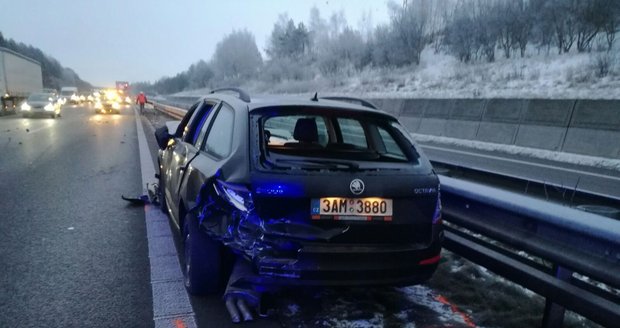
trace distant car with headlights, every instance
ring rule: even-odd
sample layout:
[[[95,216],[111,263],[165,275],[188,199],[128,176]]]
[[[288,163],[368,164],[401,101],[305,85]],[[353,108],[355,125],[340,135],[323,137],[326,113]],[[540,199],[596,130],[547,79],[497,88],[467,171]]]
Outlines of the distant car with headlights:
[[[59,96],[62,102],[62,104],[70,103],[75,104],[79,104],[80,100],[77,87],[62,87]]]
[[[20,107],[20,111],[23,117],[42,116],[49,116],[52,118],[60,117],[61,113],[61,105],[58,99],[54,94],[50,93],[33,93],[22,103]]]
[[[122,101],[123,101],[116,91],[110,90],[106,90],[99,96],[95,102],[94,106],[95,110],[95,113],[99,113],[103,114],[110,113],[120,114],[122,105]]]
[[[185,257],[184,275],[186,287],[191,294],[214,293],[229,269],[226,259],[234,256],[251,268],[228,284],[260,286],[305,285],[325,286],[408,285],[423,282],[430,278],[438,266],[443,236],[438,178],[430,163],[395,117],[376,108],[366,101],[349,98],[291,98],[273,97],[254,99],[240,89],[222,89],[213,92],[191,107],[181,122],[155,130],[159,148],[159,191],[161,206],[181,233]],[[237,91],[238,97],[223,92]]]

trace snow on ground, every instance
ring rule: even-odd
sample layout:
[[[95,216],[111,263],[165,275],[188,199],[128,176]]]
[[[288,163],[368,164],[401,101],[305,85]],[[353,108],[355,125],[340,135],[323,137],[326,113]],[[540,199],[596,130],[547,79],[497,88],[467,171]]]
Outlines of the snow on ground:
[[[406,295],[409,300],[426,307],[441,315],[439,317],[440,321],[445,323],[452,322],[457,322],[468,327],[476,327],[471,318],[457,307],[453,304],[448,302],[445,298],[426,286],[420,285],[414,286],[403,287],[398,289]]]
[[[529,49],[525,58],[516,57],[505,59],[500,51],[496,52],[496,62],[490,63],[479,61],[466,64],[460,62],[453,56],[434,52],[429,46],[422,52],[420,65],[400,68],[370,68],[346,73],[347,76],[318,76],[311,80],[290,80],[273,83],[262,81],[249,81],[241,86],[252,93],[275,94],[308,94],[316,91],[331,94],[344,94],[366,98],[508,98],[589,99],[620,99],[620,45],[610,52],[556,54],[553,48],[548,55],[545,50],[539,53],[537,49]],[[602,59],[608,60],[610,67],[609,76],[598,77],[598,62]],[[207,93],[207,89],[182,92],[176,95],[203,95]]]
[[[472,327],[476,326],[469,314],[463,312],[446,298],[424,285],[397,288],[392,287],[362,288],[319,288],[307,289],[285,292],[278,297],[285,311],[280,311],[280,322],[285,327],[300,327],[304,326],[321,327],[349,327],[354,328],[395,327],[424,328],[449,326],[454,327]]]
[[[620,160],[607,158],[561,152],[510,145],[492,143],[452,138],[439,136],[425,135],[412,133],[413,139],[420,143],[435,143],[495,152],[508,154],[524,156],[541,159],[561,162],[584,166],[588,166],[612,170],[620,171]]]
[[[615,74],[604,77],[597,77],[597,58],[605,54],[581,53],[573,53],[561,55],[532,53],[528,57],[506,59],[501,57],[499,53],[496,62],[491,63],[481,62],[463,64],[450,55],[437,54],[427,47],[422,54],[419,67],[390,70],[369,70],[346,80],[343,86],[334,90],[371,98],[537,98],[562,99],[566,98],[595,99],[620,99],[620,66],[615,53],[609,54]]]

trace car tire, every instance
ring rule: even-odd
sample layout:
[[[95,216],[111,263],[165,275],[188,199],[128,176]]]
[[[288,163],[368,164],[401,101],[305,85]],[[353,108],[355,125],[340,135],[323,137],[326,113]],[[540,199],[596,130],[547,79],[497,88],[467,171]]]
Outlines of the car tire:
[[[193,295],[204,295],[216,293],[220,290],[222,278],[221,263],[221,244],[208,236],[205,232],[200,230],[197,218],[192,214],[187,214],[183,222],[183,236],[184,256],[185,264],[183,268],[184,280],[185,286],[188,292]]]
[[[51,114],[51,118],[54,119],[56,119],[57,115],[55,114]]]
[[[27,118],[30,116],[27,114],[22,114],[23,118]]]

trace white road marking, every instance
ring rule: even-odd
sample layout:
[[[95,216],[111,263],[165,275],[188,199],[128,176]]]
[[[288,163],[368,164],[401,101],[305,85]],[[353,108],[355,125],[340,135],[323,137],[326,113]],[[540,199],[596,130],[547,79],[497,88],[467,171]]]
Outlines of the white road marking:
[[[176,328],[180,327],[191,328],[197,327],[193,310],[187,293],[184,286],[183,278],[167,216],[161,212],[158,206],[148,204],[144,206],[146,222],[153,303],[153,318],[156,328],[165,327]],[[147,194],[146,185],[157,182],[154,176],[155,170],[142,124],[140,116],[134,106],[134,112],[136,120],[142,178],[143,193]]]
[[[531,166],[563,171],[583,175],[587,175],[610,180],[620,181],[620,178],[609,175],[595,173],[582,171],[568,168],[564,168],[545,164],[535,163],[515,159],[511,159],[507,158],[470,152],[452,149],[426,145],[422,144],[421,147],[427,149],[431,149],[455,153],[472,156],[496,160],[501,161],[509,162]]]

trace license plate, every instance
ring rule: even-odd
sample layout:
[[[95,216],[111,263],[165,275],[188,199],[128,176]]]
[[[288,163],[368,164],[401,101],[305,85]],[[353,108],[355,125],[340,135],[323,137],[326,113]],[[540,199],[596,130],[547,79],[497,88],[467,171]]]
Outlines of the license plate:
[[[372,217],[391,217],[393,208],[392,205],[392,199],[379,198],[375,197],[367,198],[352,198],[330,197],[324,198],[312,199],[311,206],[311,213],[313,216],[336,216],[345,219],[356,219]]]

